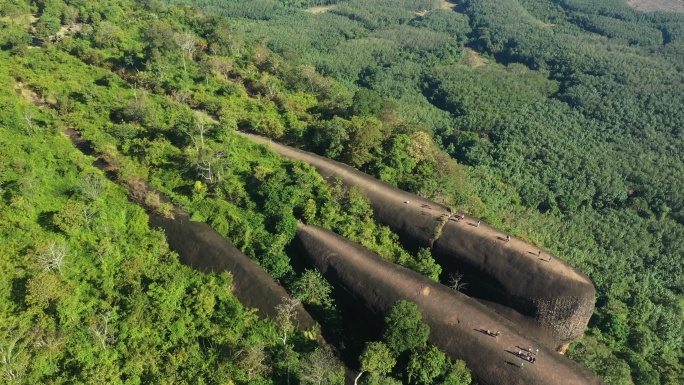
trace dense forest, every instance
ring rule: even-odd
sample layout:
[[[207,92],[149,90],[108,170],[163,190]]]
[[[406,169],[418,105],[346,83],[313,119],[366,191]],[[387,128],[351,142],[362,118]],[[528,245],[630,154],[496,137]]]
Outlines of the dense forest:
[[[123,1],[43,0],[0,3],[0,206],[1,296],[0,343],[4,381],[22,383],[112,382],[284,383],[292,379],[304,383],[339,383],[341,367],[331,353],[299,333],[286,344],[280,336],[291,331],[287,323],[259,319],[231,295],[229,274],[204,275],[180,265],[159,232],[148,228],[144,210],[126,199],[126,187],[138,178],[148,180],[198,220],[205,221],[263,267],[342,337],[354,333],[321,276],[308,269],[289,247],[299,220],[326,227],[434,280],[445,279],[427,250],[411,250],[386,228],[375,223],[367,200],[357,191],[329,185],[309,167],[283,159],[235,135],[234,130],[249,130],[347,163],[389,183],[476,216],[505,231],[542,246],[587,274],[597,286],[597,308],[584,338],[572,345],[567,354],[611,384],[679,384],[684,382],[684,287],[681,257],[684,253],[684,131],[684,15],[669,13],[641,13],[622,0],[468,0],[456,5],[434,0],[316,1],[259,0],[187,1],[200,10],[170,1]],[[461,361],[452,362],[416,334],[417,341],[394,341],[402,335],[387,327],[383,336],[346,342],[357,352],[366,383],[470,383]],[[69,127],[78,130],[119,171],[118,185],[109,180],[60,133]],[[387,319],[415,320],[415,309],[402,303]]]
[[[353,158],[357,131],[338,117],[326,118],[301,136],[297,130],[285,140],[359,167],[395,185],[434,198],[454,197],[448,202],[554,251],[589,275],[598,287],[597,310],[585,338],[571,348],[569,355],[597,372],[610,383],[681,383],[683,317],[681,269],[683,222],[682,172],[683,67],[682,15],[671,13],[641,13],[620,0],[604,1],[466,1],[453,8],[436,1],[351,1],[329,7],[325,13],[298,11],[273,1],[275,11],[268,16],[251,11],[247,2],[192,2],[204,9],[231,17],[234,28],[260,41],[289,62],[312,67],[355,92],[356,101],[375,101],[374,115],[382,121],[403,121],[393,134],[376,135],[375,158]],[[418,176],[424,168],[397,161],[397,140],[406,134],[416,136],[430,134],[439,148],[468,168],[456,195],[448,184],[428,185]],[[223,3],[242,10],[238,13],[229,13]]]
[[[462,361],[453,361],[427,343],[427,329],[413,303],[400,303],[388,313],[382,333],[360,336],[339,312],[326,282],[287,249],[300,219],[330,228],[392,260],[437,280],[440,272],[428,250],[406,251],[398,243],[397,236],[374,222],[369,204],[357,190],[329,185],[308,166],[286,160],[232,133],[239,124],[281,130],[285,118],[294,128],[307,107],[318,103],[316,96],[294,85],[281,95],[281,108],[255,94],[279,82],[304,80],[279,78],[263,69],[264,46],[240,39],[239,50],[217,42],[235,37],[221,19],[205,16],[191,9],[177,8],[150,10],[130,2],[87,3],[54,1],[43,3],[2,5],[2,39],[2,192],[3,310],[1,314],[3,381],[19,383],[291,383],[343,383],[344,368],[329,347],[319,347],[311,337],[317,332],[296,333],[287,312],[273,320],[259,320],[253,311],[242,307],[230,292],[231,278],[227,273],[205,275],[180,265],[177,256],[168,249],[161,232],[149,229],[145,211],[132,202],[143,202],[144,207],[169,215],[171,207],[156,194],[137,196],[139,182],[149,180],[197,219],[207,222],[257,262],[332,329],[332,339],[346,337],[356,353],[354,368],[363,371],[363,383],[470,383],[470,374]],[[104,174],[63,135],[69,130],[77,130],[116,174]],[[421,333],[406,333],[405,328],[417,328]]]

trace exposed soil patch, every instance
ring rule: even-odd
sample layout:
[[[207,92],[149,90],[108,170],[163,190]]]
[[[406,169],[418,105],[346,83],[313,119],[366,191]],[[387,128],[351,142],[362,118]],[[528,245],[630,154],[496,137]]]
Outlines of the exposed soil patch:
[[[470,48],[465,48],[465,55],[461,60],[461,64],[474,68],[483,66],[488,64],[489,60],[484,58],[477,52]]]
[[[495,313],[475,300],[428,279],[412,271],[386,261],[364,248],[327,230],[314,226],[300,225],[297,234],[297,241],[303,252],[320,272],[335,285],[345,289],[376,314],[381,314],[400,299],[409,300],[417,304],[423,316],[423,321],[430,326],[430,342],[454,358],[464,359],[479,383],[484,385],[513,384],[545,384],[600,384],[604,383],[591,372],[552,350],[524,332],[519,326]],[[524,360],[516,355],[519,350],[528,349],[536,351],[539,347],[539,353],[533,356],[538,360],[533,364],[528,362],[522,369],[518,365]]]
[[[214,117],[210,115],[204,111],[203,110],[193,109],[193,113],[201,120],[207,121],[212,123],[215,124],[220,124],[220,122]]]
[[[330,5],[326,6],[313,7],[303,10],[306,12],[314,14],[319,14],[327,12],[332,9],[335,8],[335,5]]]
[[[628,4],[634,8],[640,11],[647,12],[675,12],[684,13],[684,0],[628,0]]]
[[[17,82],[14,88],[15,92],[17,93],[19,97],[41,108],[44,104],[41,97],[34,91],[29,88],[22,82]]]
[[[445,0],[440,3],[440,9],[453,10],[460,5],[459,4],[449,1],[448,1]]]

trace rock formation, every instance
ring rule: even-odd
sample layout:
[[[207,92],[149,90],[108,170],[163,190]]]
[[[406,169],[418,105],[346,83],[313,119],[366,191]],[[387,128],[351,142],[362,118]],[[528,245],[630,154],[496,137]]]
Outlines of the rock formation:
[[[528,332],[560,351],[570,342],[582,336],[594,308],[595,288],[589,279],[561,260],[520,239],[514,238],[508,240],[507,235],[471,217],[465,217],[460,220],[445,207],[387,184],[344,164],[310,153],[279,144],[255,135],[239,133],[252,140],[265,144],[283,156],[310,164],[324,177],[331,181],[338,178],[347,186],[360,186],[369,197],[376,221],[387,225],[407,243],[430,248],[435,259],[442,267],[446,277],[452,272],[460,272],[468,284],[469,294],[481,299],[497,311],[526,328]]]
[[[525,334],[520,327],[476,301],[458,292],[428,279],[412,271],[386,261],[370,251],[327,230],[315,226],[299,225],[296,241],[303,253],[322,274],[335,285],[340,286],[379,316],[399,300],[408,300],[415,303],[421,312],[424,321],[430,328],[430,342],[452,357],[465,360],[479,384],[486,385],[512,384],[529,385],[558,385],[600,384],[604,383],[586,369],[541,344],[538,340]],[[519,365],[523,360],[516,355],[518,350],[530,348],[539,350],[535,364],[527,362],[522,369]],[[500,332],[498,337],[485,334],[486,329]]]
[[[233,277],[232,292],[244,306],[257,309],[257,314],[263,318],[268,316],[272,318],[276,317],[276,307],[283,302],[283,298],[290,298],[289,294],[269,275],[264,270],[205,223],[190,221],[189,216],[180,210],[176,209],[174,219],[151,213],[149,222],[151,227],[161,227],[166,233],[167,241],[172,250],[177,252],[182,263],[204,272],[210,272],[229,271]],[[297,308],[296,318],[299,330],[305,330],[314,326],[315,322],[305,309],[300,304]]]

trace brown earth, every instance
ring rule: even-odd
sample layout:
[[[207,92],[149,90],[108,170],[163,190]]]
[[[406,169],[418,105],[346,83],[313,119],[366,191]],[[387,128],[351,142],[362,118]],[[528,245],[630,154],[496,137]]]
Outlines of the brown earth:
[[[444,0],[440,2],[440,8],[442,9],[449,10],[453,10],[460,5],[456,3],[451,1]]]
[[[364,190],[370,201],[376,220],[388,226],[407,242],[420,247],[430,247],[435,260],[441,265],[446,275],[457,271],[465,275],[465,279],[469,284],[469,294],[499,305],[493,308],[503,315],[519,323],[530,334],[560,351],[570,342],[582,336],[594,308],[595,288],[589,279],[561,260],[528,243],[513,237],[507,242],[507,234],[482,223],[478,219],[466,216],[463,220],[456,221],[455,216],[444,224],[442,217],[451,214],[448,208],[413,194],[398,189],[346,165],[317,155],[276,143],[268,139],[251,134],[239,133],[247,138],[266,145],[283,156],[305,162],[315,167],[322,176],[331,181],[338,178],[347,186],[359,186]]]
[[[485,59],[477,52],[470,48],[465,48],[465,55],[461,60],[461,64],[471,67],[475,68],[483,66],[488,64],[489,60]]]
[[[454,358],[463,359],[472,371],[477,383],[484,385],[551,385],[600,384],[604,383],[591,372],[545,346],[538,340],[526,334],[519,326],[465,295],[434,282],[414,272],[391,263],[362,247],[338,235],[319,227],[299,224],[296,241],[303,253],[322,274],[335,285],[340,286],[377,314],[382,314],[398,300],[408,300],[416,303],[423,317],[423,321],[430,327],[430,342]],[[523,360],[515,355],[522,349],[538,349],[537,360],[534,364],[527,362],[521,369],[520,364]],[[487,329],[501,333],[497,338],[484,333]]]
[[[308,8],[303,11],[314,14],[318,14],[327,12],[332,9],[335,8],[335,5],[330,5],[326,6],[320,6]]]
[[[628,0],[628,4],[634,8],[640,11],[647,12],[675,12],[684,13],[684,0]]]

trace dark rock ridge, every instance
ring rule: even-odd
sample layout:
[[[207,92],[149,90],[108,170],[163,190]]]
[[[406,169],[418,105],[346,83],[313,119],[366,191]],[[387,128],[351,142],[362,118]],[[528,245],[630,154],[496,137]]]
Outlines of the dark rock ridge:
[[[226,270],[232,274],[232,292],[244,306],[257,309],[257,314],[263,318],[276,316],[276,307],[286,298],[290,298],[289,294],[269,275],[259,266],[205,223],[190,221],[188,213],[178,208],[173,208],[173,218],[168,218],[154,212],[148,212],[150,227],[160,227],[165,231],[167,242],[172,250],[176,251],[181,262],[203,272],[218,272]],[[128,186],[129,198],[138,204],[144,205],[143,197],[150,193],[158,194],[161,202],[170,203],[169,199],[146,181],[140,180]],[[68,128],[63,132],[75,146],[86,155],[97,156],[90,142],[82,137],[78,131]],[[297,326],[302,331],[313,327],[316,323],[303,306],[298,305],[296,315]],[[98,157],[94,165],[116,181],[118,170],[102,157]]]
[[[204,272],[212,272],[229,271],[232,276],[232,292],[244,306],[257,309],[257,314],[263,318],[276,316],[276,307],[283,302],[283,298],[290,298],[289,294],[267,273],[247,256],[225,239],[208,225],[202,222],[192,222],[186,212],[176,209],[172,219],[151,212],[149,221],[150,227],[160,227],[165,231],[168,244],[179,256],[181,262],[197,270]],[[296,315],[299,330],[305,330],[315,326],[315,321],[303,307],[299,304]]]
[[[419,274],[389,262],[366,249],[338,235],[319,227],[300,224],[296,239],[297,245],[314,266],[333,284],[340,286],[377,314],[381,314],[400,300],[408,300],[417,304],[424,321],[430,328],[429,341],[452,357],[465,360],[479,384],[486,385],[512,384],[527,385],[561,385],[598,384],[604,383],[591,372],[543,345],[536,339],[525,334],[519,326],[499,315],[475,300],[424,277]],[[527,363],[522,369],[519,365],[523,360],[515,355],[521,349],[517,347],[539,349],[536,363]],[[500,332],[499,337],[492,337],[480,331],[486,329]]]
[[[461,272],[469,284],[468,293],[493,305],[497,311],[526,328],[528,332],[558,350],[562,350],[570,342],[582,336],[594,309],[595,289],[591,281],[566,263],[530,244],[515,238],[507,242],[507,235],[471,217],[456,222],[455,217],[449,220],[444,216],[451,214],[446,207],[396,188],[344,164],[307,152],[289,147],[255,135],[239,133],[252,140],[266,145],[283,156],[310,164],[324,177],[331,181],[338,178],[347,186],[358,186],[362,188],[370,200],[376,220],[388,226],[402,237],[405,242],[432,249],[433,256],[442,267],[446,277],[451,272]]]

